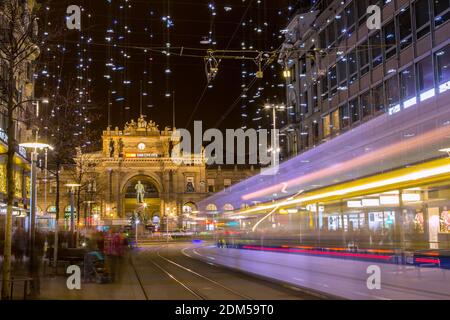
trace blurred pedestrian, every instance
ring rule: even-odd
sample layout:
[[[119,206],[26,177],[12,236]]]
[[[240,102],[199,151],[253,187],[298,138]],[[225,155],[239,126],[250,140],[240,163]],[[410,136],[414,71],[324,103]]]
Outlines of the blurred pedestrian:
[[[20,265],[23,263],[24,254],[25,254],[27,247],[27,235],[22,228],[18,228],[15,232],[13,236],[13,250],[16,263]]]

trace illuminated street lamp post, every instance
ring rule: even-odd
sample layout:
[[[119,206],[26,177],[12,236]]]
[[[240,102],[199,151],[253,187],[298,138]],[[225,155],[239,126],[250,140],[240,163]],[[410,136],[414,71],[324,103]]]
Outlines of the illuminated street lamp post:
[[[135,237],[136,249],[138,246],[138,226],[140,222],[139,218],[138,217],[136,212],[135,227]]]
[[[166,208],[166,230],[167,242],[169,242],[169,218],[173,217],[174,213],[175,215],[175,207],[172,212],[171,208]]]
[[[37,165],[38,149],[42,150],[45,149],[53,149],[49,144],[41,143],[37,142],[31,142],[19,144],[19,146],[28,149],[32,149],[31,156],[31,168],[30,191],[30,213],[29,248],[29,273],[30,277],[34,279],[33,275],[36,270],[35,262],[35,249],[36,231],[35,233],[36,225],[36,219],[37,197]],[[31,287],[31,293],[33,296],[36,292],[36,286],[34,283]]]
[[[279,111],[283,111],[287,108],[283,105],[279,105],[267,104],[263,107],[266,109],[272,109],[273,131],[274,129],[272,136],[272,166],[275,167],[279,162],[277,155],[280,152],[278,144],[277,127],[277,116],[276,112]]]

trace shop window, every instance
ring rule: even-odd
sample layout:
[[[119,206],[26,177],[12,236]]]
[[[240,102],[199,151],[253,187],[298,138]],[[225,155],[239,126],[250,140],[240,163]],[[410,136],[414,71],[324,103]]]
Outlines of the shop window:
[[[347,58],[348,62],[349,69],[348,74],[349,72],[349,84],[351,84],[355,82],[357,80],[358,76],[358,70],[357,55],[355,50],[353,50],[353,51],[349,53]]]
[[[389,114],[393,114],[401,110],[399,102],[399,91],[398,80],[397,76],[394,76],[389,79],[386,82],[385,89],[386,87],[386,104],[388,108]]]
[[[382,45],[381,37],[381,33],[382,32],[378,31],[373,35],[371,36],[369,40],[371,53],[371,60],[372,68],[374,68],[379,65],[383,62]]]
[[[362,94],[360,100],[360,112],[362,119],[365,119],[371,116],[372,114],[372,105],[371,100],[370,91],[366,91],[368,92]]]
[[[337,63],[338,76],[339,86],[341,88],[346,88],[347,86],[347,66],[346,59],[344,58]]]
[[[437,76],[439,88],[439,92],[442,93],[450,89],[450,44],[444,48],[436,52]]]
[[[448,21],[450,17],[450,1],[448,0],[435,0],[433,1],[434,5],[434,19],[435,25],[436,27],[441,25]]]
[[[407,68],[400,73],[401,98],[403,103],[403,108],[407,108],[417,103],[416,92],[416,82],[415,84],[416,79],[414,73],[414,66],[412,65]]]
[[[429,0],[419,0],[414,3],[415,19],[416,35],[417,39],[419,39],[424,36],[430,32],[430,13]]]
[[[447,207],[444,207],[441,213],[440,218],[440,232],[443,233],[450,233],[450,215]]]
[[[340,121],[339,108],[331,113],[331,118],[332,134],[336,134],[340,129]]]
[[[369,71],[369,50],[368,43],[367,41],[358,46],[358,55],[359,59],[360,71],[361,76],[365,74]]]
[[[349,107],[347,103],[339,107],[340,124],[340,128],[343,128],[341,129],[348,127],[350,123],[349,111]]]
[[[388,59],[396,55],[397,49],[396,37],[395,24],[393,19],[392,21],[383,27],[384,48],[385,52],[385,58]]]
[[[378,85],[380,86],[375,87],[372,91],[373,102],[374,112],[376,113],[383,112],[385,111],[384,96],[383,84]]]
[[[417,74],[419,90],[420,100],[423,101],[434,96],[435,95],[434,80],[434,73],[433,68],[432,55],[422,60],[417,63]]]
[[[330,81],[331,93],[332,96],[337,93],[337,77],[336,66],[334,66],[329,69],[329,77]]]
[[[353,0],[345,9],[346,25],[346,29],[349,36],[355,31],[355,13],[354,6],[355,2]]]
[[[359,104],[359,100],[357,97],[349,102],[349,107],[351,118],[352,123],[355,123],[359,121],[360,119],[360,115],[359,110],[360,112]]]
[[[324,117],[323,116],[322,121],[323,137],[325,138],[329,136],[330,136],[331,132],[331,128],[330,115],[328,115]]]

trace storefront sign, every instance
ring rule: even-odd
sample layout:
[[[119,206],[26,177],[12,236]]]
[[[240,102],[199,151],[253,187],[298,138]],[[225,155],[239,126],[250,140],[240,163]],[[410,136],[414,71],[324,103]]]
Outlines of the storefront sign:
[[[125,157],[128,158],[160,158],[160,156],[159,154],[151,153],[126,153]]]
[[[6,144],[7,146],[8,142],[8,136],[4,131],[4,130],[0,128],[0,140]],[[27,154],[26,149],[23,147],[19,146],[18,149],[18,154],[24,158],[26,158]]]

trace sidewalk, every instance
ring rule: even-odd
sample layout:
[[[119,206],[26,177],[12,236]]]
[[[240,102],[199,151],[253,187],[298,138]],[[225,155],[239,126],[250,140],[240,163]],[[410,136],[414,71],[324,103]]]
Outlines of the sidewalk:
[[[145,300],[145,297],[142,291],[135,273],[128,259],[129,258],[124,258],[121,268],[121,274],[115,283],[102,284],[92,283],[81,283],[81,290],[69,290],[66,285],[67,277],[60,275],[56,277],[47,276],[41,279],[41,294],[39,300]]]

